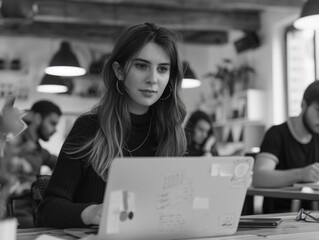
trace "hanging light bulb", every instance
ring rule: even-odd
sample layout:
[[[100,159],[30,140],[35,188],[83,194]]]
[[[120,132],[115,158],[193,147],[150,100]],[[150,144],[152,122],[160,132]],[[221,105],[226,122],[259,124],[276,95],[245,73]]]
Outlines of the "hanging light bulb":
[[[305,2],[302,8],[301,14],[300,18],[294,21],[294,27],[298,29],[313,29],[311,30],[318,29],[319,27],[319,1],[317,0],[307,0],[309,1]]]
[[[65,41],[61,43],[61,46],[59,50],[53,57],[49,65],[45,70],[45,73],[51,75],[67,77],[81,76],[85,74],[86,70],[80,66],[79,62],[76,57],[74,53],[72,52],[71,47],[69,43]]]
[[[198,87],[202,84],[201,83],[196,77],[194,73],[190,67],[188,62],[184,61],[183,64],[183,69],[184,75],[182,83],[182,88],[193,88]]]
[[[38,92],[49,93],[65,93],[72,90],[73,88],[73,83],[71,79],[57,76],[49,75],[44,75],[44,76],[41,81],[41,83],[37,86],[37,90]]]

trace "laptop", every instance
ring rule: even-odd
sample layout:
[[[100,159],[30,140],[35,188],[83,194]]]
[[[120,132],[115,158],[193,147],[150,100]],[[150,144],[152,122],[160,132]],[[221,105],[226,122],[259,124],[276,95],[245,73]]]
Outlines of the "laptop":
[[[208,237],[234,234],[237,229],[247,189],[251,183],[253,164],[253,157],[233,156],[231,157],[157,157],[119,158],[115,159],[110,168],[107,187],[105,192],[102,216],[98,232],[98,237],[110,240],[137,239],[179,239]]]

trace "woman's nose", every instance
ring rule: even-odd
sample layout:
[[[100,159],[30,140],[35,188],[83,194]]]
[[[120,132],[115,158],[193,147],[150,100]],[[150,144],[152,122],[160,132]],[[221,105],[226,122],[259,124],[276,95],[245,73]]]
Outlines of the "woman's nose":
[[[158,74],[157,73],[156,69],[153,69],[151,68],[148,75],[147,82],[150,83],[154,84],[157,83]]]

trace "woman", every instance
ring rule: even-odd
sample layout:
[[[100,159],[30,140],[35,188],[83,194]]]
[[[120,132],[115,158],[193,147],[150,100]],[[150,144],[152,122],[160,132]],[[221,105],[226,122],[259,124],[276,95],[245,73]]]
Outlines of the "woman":
[[[186,114],[185,106],[182,102],[179,94],[182,78],[181,66],[176,45],[177,37],[167,29],[147,23],[127,28],[120,36],[102,72],[106,91],[96,108],[76,121],[60,152],[56,166],[47,189],[42,203],[39,208],[39,225],[45,226],[66,228],[71,227],[82,227],[93,224],[99,224],[102,210],[102,205],[108,170],[112,161],[115,157],[132,156],[181,156],[185,154],[186,148],[186,140],[184,132],[181,126]]]
[[[187,156],[219,156],[216,147],[216,140],[211,122],[208,116],[205,112],[199,110],[194,112],[193,112],[186,124],[185,129],[186,136],[187,140]]]

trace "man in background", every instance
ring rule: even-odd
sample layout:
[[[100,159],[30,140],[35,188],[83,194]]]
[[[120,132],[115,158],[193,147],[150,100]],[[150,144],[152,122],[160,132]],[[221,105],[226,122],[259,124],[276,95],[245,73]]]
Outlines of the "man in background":
[[[253,185],[256,187],[264,187],[273,188],[290,186],[299,182],[315,182],[319,181],[319,94],[319,81],[315,81],[306,88],[301,105],[302,112],[296,117],[291,117],[285,122],[279,125],[271,127],[266,133],[260,148],[260,153],[257,155],[253,177]],[[284,199],[264,198],[263,209],[263,213],[278,212],[287,212],[291,210],[291,200]],[[307,209],[311,209],[311,202],[307,201],[302,201],[300,207]]]
[[[56,132],[56,127],[62,114],[60,108],[52,102],[44,100],[42,100],[33,104],[30,110],[23,119],[27,123],[28,127],[23,133],[14,138],[8,143],[5,151],[9,159],[11,159],[11,170],[15,175],[17,179],[17,187],[15,191],[18,194],[26,190],[30,190],[31,185],[36,179],[36,174],[43,174],[43,168],[53,170],[57,157],[51,154],[41,146],[39,140],[48,141],[52,135]],[[16,201],[15,210],[15,214],[19,221],[19,216],[21,216],[20,227],[24,227],[24,224],[28,225],[30,223],[23,223],[23,217],[28,217],[32,219],[31,201]]]

